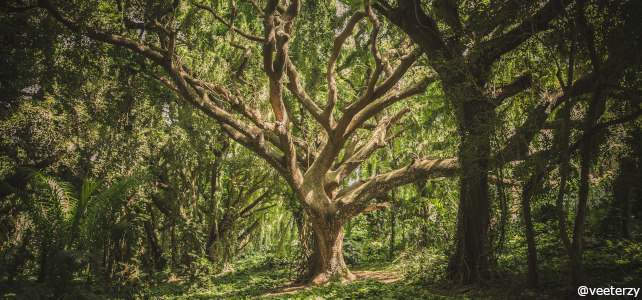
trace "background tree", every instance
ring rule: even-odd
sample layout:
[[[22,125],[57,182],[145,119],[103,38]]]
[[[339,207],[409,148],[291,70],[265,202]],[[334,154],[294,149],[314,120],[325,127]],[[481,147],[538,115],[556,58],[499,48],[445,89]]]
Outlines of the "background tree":
[[[395,6],[385,1],[377,1],[375,8],[401,29],[425,52],[429,60],[427,64],[438,74],[445,96],[455,109],[461,139],[458,156],[461,167],[460,180],[459,222],[455,253],[451,260],[449,270],[451,278],[464,282],[479,281],[481,274],[489,270],[492,248],[489,241],[490,217],[489,172],[495,164],[502,165],[527,156],[530,143],[542,127],[552,111],[564,103],[581,95],[600,90],[605,83],[615,84],[622,74],[622,66],[635,55],[631,52],[627,54],[622,53],[624,47],[618,47],[615,55],[609,56],[609,60],[597,69],[577,69],[557,90],[544,93],[535,107],[522,117],[525,121],[514,129],[515,133],[494,151],[491,140],[501,119],[497,114],[497,110],[511,104],[510,100],[531,87],[533,82],[538,80],[528,66],[508,76],[516,79],[505,83],[497,82],[497,75],[503,68],[502,62],[518,51],[520,47],[549,30],[557,30],[555,23],[566,13],[569,6],[579,11],[576,21],[582,31],[579,37],[584,43],[589,54],[584,61],[596,61],[594,34],[588,29],[584,15],[585,6],[583,1],[549,1],[543,4],[534,1],[518,2],[509,1],[490,4],[449,1],[434,1],[427,5],[419,1],[400,1]],[[633,33],[639,24],[624,12],[619,18],[628,24],[618,29]],[[615,10],[629,8],[630,3],[621,3]],[[585,199],[586,186],[581,189],[581,199]],[[588,119],[595,119],[594,112],[588,112]],[[580,220],[576,228],[580,231],[584,221]],[[631,44],[631,38],[620,41]]]

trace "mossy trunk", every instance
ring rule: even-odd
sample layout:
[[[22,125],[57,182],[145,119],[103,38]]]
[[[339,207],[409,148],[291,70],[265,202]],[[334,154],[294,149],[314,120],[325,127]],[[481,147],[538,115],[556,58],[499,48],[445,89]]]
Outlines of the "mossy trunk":
[[[488,236],[490,213],[490,207],[488,178],[490,158],[490,133],[492,128],[491,121],[494,115],[493,109],[486,104],[482,95],[478,95],[473,91],[468,91],[463,94],[467,100],[458,103],[461,135],[461,142],[459,150],[459,156],[461,168],[460,173],[459,206],[457,231],[455,245],[455,253],[448,266],[448,277],[458,282],[467,283],[477,281],[485,276],[490,266],[490,250]]]

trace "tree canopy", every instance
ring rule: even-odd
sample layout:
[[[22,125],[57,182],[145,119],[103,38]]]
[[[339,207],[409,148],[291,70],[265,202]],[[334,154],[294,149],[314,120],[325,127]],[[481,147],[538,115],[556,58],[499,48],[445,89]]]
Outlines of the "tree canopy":
[[[585,283],[583,253],[600,203],[620,225],[623,239],[636,240],[637,228],[633,220],[640,203],[630,179],[639,177],[640,79],[640,4],[635,1],[420,1],[213,1],[10,1],[2,6],[2,107],[2,209],[7,251],[0,249],[6,262],[20,249],[30,249],[35,257],[18,259],[5,274],[10,282],[29,259],[37,261],[40,282],[52,277],[61,282],[54,293],[59,295],[79,270],[62,267],[73,258],[84,257],[86,276],[103,272],[110,277],[132,277],[141,263],[149,273],[168,270],[173,281],[189,266],[220,272],[228,269],[239,254],[274,249],[281,256],[296,256],[298,279],[320,285],[336,277],[348,281],[358,278],[348,267],[360,261],[353,247],[363,229],[371,240],[387,240],[387,258],[391,260],[410,243],[420,248],[435,248],[449,258],[442,275],[455,282],[468,284],[494,276],[511,232],[524,232],[528,284],[539,286],[538,248],[541,223],[554,229],[553,236],[567,260],[572,287]],[[56,228],[54,235],[43,234],[48,227]],[[37,243],[16,236],[33,236]],[[110,236],[102,241],[93,235]]]

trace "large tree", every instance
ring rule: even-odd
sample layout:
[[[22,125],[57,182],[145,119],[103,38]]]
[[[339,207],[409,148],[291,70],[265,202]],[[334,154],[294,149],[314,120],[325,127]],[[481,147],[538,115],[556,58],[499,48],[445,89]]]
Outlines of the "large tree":
[[[179,94],[187,101],[215,120],[232,139],[253,151],[281,174],[310,218],[315,234],[311,279],[317,283],[325,282],[332,276],[352,277],[342,257],[343,226],[348,220],[364,211],[371,200],[396,187],[424,178],[454,175],[458,170],[457,158],[433,159],[418,159],[400,169],[356,181],[351,174],[378,149],[403,133],[402,118],[418,106],[411,103],[396,104],[425,91],[427,86],[437,79],[434,75],[414,66],[421,53],[410,44],[388,39],[385,51],[381,51],[379,37],[382,25],[369,5],[343,14],[350,18],[330,43],[324,84],[317,85],[314,96],[323,92],[325,97],[311,97],[289,52],[301,6],[300,0],[284,4],[271,0],[263,8],[253,1],[247,1],[237,8],[233,1],[227,8],[231,12],[225,17],[220,16],[218,8],[199,3],[183,3],[176,1],[170,6],[117,1],[114,7],[102,3],[97,11],[89,5],[60,5],[44,0],[37,3],[67,27],[91,39],[126,48],[137,54],[141,69]],[[339,92],[337,64],[344,48],[356,53],[363,49],[364,45],[353,45],[359,38],[350,36],[359,24],[361,28],[370,32],[361,41],[369,50],[363,55],[366,64],[370,61],[373,65],[359,81],[343,80],[355,85],[353,93]],[[225,77],[213,73],[223,71],[212,66],[213,70],[195,70],[189,62],[199,57],[214,59],[210,53],[223,42],[236,48],[241,57],[236,67]],[[191,44],[192,32],[201,30],[206,36],[220,30],[220,23],[229,29],[229,39],[216,39],[209,48]],[[251,21],[262,20],[261,34],[248,33],[255,26],[250,22],[236,20],[237,15]],[[250,56],[257,46],[261,48],[261,64],[253,63]],[[252,66],[264,75],[246,74]],[[262,83],[267,78],[266,94],[259,93]],[[315,122],[304,120],[309,115]]]
[[[625,41],[631,45],[615,47],[596,54],[593,32],[584,18],[585,1],[501,1],[490,3],[447,0],[424,1],[414,0],[399,0],[395,5],[384,0],[376,2],[375,9],[404,31],[424,52],[429,60],[427,64],[438,74],[445,97],[454,107],[461,139],[458,156],[461,167],[460,176],[459,213],[455,250],[448,268],[449,277],[457,281],[468,282],[477,280],[492,263],[489,231],[491,204],[489,193],[489,171],[513,161],[528,159],[532,141],[540,132],[549,116],[555,109],[569,102],[576,103],[580,97],[608,85],[617,86],[625,61],[635,62],[634,46],[636,37]],[[558,43],[571,35],[563,36],[567,28],[577,28],[572,48],[577,44],[587,55],[571,55],[567,65],[557,65],[559,82],[556,89],[546,88],[537,102],[523,117],[524,122],[511,130],[515,133],[494,150],[491,142],[502,122],[497,111],[505,111],[514,100],[537,83],[545,82],[547,78],[533,78],[537,66],[514,67],[511,56],[530,51],[526,44],[536,40],[540,47],[559,53],[568,52],[566,42]],[[592,8],[599,9],[608,3],[612,5],[611,12],[616,11],[624,26],[616,27],[635,36],[635,21],[625,11],[634,7],[628,2],[612,3],[603,0]],[[601,60],[599,56],[610,57],[600,68],[587,68],[582,65]],[[503,72],[515,79],[502,85],[496,81]],[[557,32],[555,41],[541,41],[545,32]],[[553,69],[552,60],[538,59],[532,62],[549,64],[548,68]],[[588,111],[588,118],[596,122],[595,112]],[[569,74],[565,80],[560,77],[561,72]],[[594,124],[590,124],[585,131],[587,135]],[[603,26],[604,34],[610,26]],[[603,98],[596,103],[605,103]],[[597,106],[593,100],[591,106]]]
[[[128,49],[132,52],[131,68],[159,81],[213,119],[228,136],[260,156],[284,177],[311,222],[314,233],[311,279],[318,284],[336,275],[352,278],[342,256],[343,225],[351,218],[374,207],[367,207],[372,200],[399,186],[428,178],[461,175],[459,222],[455,254],[451,263],[451,277],[464,281],[474,280],[489,249],[487,233],[490,222],[488,180],[491,161],[509,162],[526,157],[530,142],[556,107],[578,95],[589,92],[612,69],[607,62],[600,72],[587,72],[585,76],[575,76],[567,86],[543,94],[524,122],[499,150],[490,149],[497,109],[507,99],[530,87],[531,76],[521,76],[514,82],[498,88],[489,88],[489,78],[497,60],[549,27],[572,1],[525,2],[507,1],[492,7],[436,0],[428,14],[424,2],[408,0],[400,1],[395,7],[381,0],[373,7],[369,1],[346,7],[338,3],[334,9],[320,8],[311,2],[289,1],[269,0],[263,5],[253,0],[216,4],[201,1],[181,2],[130,1],[69,3],[41,0],[36,4],[73,32],[89,38],[77,42],[79,46],[96,41]],[[438,81],[455,110],[461,139],[458,158],[416,158],[397,169],[360,179],[359,167],[377,151],[404,133],[404,117],[420,110],[424,106],[411,98],[425,93],[428,86]],[[395,25],[379,20],[375,9]],[[398,28],[407,34],[413,42],[408,42]]]

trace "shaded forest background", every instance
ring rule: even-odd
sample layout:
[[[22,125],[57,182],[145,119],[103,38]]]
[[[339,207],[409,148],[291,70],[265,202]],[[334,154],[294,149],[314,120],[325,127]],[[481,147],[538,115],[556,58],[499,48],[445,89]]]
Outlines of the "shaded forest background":
[[[576,1],[337,1],[3,1],[0,8],[0,285],[2,297],[17,298],[210,298],[259,297],[289,284],[313,288],[276,297],[322,298],[408,298],[471,297],[509,298],[574,297],[577,287],[642,287],[642,104],[640,51],[642,2],[588,0]],[[391,275],[392,283],[376,278],[354,282],[368,272]]]

